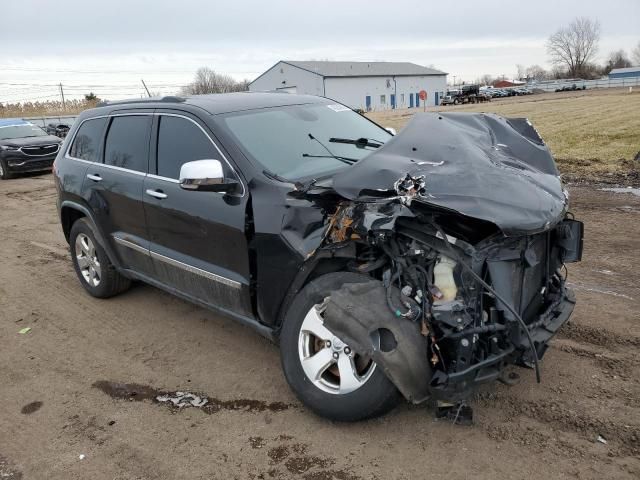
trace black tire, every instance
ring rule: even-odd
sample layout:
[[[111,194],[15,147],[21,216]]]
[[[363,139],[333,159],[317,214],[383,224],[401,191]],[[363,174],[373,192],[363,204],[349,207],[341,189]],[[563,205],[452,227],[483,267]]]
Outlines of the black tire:
[[[344,394],[334,394],[325,392],[312,383],[303,370],[298,351],[299,334],[305,316],[313,306],[323,302],[326,297],[346,283],[359,283],[369,280],[367,276],[346,272],[338,272],[324,275],[307,284],[294,299],[285,316],[280,337],[280,348],[283,371],[290,386],[301,402],[317,414],[331,420],[350,422],[358,421],[383,415],[393,409],[402,398],[397,389],[388,379],[380,367],[376,367],[366,382],[355,391]]]
[[[11,173],[8,169],[6,162],[2,159],[0,159],[0,179],[2,180],[6,180],[12,178],[12,174]]]
[[[131,280],[121,275],[114,266],[103,248],[96,240],[95,235],[89,221],[85,218],[79,218],[73,225],[70,232],[70,251],[74,268],[81,284],[90,295],[99,298],[108,298],[123,292],[129,288],[131,284]],[[99,263],[101,273],[98,285],[91,284],[83,275],[76,252],[76,241],[80,235],[88,237],[92,243],[95,250],[95,256]]]

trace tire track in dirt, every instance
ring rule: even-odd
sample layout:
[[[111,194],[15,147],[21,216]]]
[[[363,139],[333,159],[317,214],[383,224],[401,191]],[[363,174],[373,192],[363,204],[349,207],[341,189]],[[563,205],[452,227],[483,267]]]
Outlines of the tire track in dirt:
[[[563,326],[558,333],[558,337],[590,344],[615,350],[625,346],[636,347],[640,347],[640,338],[632,335],[627,336],[623,336],[617,333],[612,332],[603,328],[596,328],[571,321]]]
[[[619,455],[636,456],[640,455],[640,425],[632,423],[638,419],[629,419],[630,424],[608,419],[595,417],[591,414],[574,410],[567,406],[566,402],[554,399],[534,400],[529,400],[518,398],[511,394],[499,393],[493,393],[486,395],[479,394],[478,402],[484,406],[498,409],[504,416],[512,419],[519,416],[525,416],[544,424],[549,424],[553,430],[560,429],[569,432],[577,433],[585,439],[594,439],[601,434],[611,444],[616,446]]]
[[[605,350],[600,350],[596,351],[592,348],[587,348],[583,345],[574,343],[570,340],[563,340],[559,339],[551,348],[557,349],[563,352],[593,361],[601,370],[613,372],[623,378],[633,380],[633,369],[640,367],[640,360],[636,354],[632,352],[626,353],[615,353]]]

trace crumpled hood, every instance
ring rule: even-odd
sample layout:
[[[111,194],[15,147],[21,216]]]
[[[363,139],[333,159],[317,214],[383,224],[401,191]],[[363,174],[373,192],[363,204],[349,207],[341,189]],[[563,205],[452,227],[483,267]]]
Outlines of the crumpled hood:
[[[403,130],[384,145],[353,166],[335,175],[333,179],[333,190],[349,200],[365,200],[372,197],[407,195],[406,190],[398,184],[409,175],[419,185],[424,179],[424,186],[411,200],[453,210],[465,215],[494,223],[507,235],[536,233],[547,229],[563,218],[568,203],[555,163],[548,149],[529,122],[521,118],[506,118],[493,114],[471,113],[421,113],[415,115]]]

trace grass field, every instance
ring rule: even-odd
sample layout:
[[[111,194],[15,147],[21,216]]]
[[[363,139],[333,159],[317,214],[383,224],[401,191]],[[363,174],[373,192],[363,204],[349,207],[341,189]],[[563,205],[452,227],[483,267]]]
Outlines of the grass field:
[[[640,170],[640,163],[633,160],[640,151],[640,90],[629,93],[628,89],[603,89],[587,91],[560,93],[551,93],[501,99],[483,104],[437,107],[426,109],[431,111],[490,112],[513,117],[528,117],[551,149],[563,173],[581,176],[596,180],[604,174],[615,174],[634,173]],[[369,117],[382,125],[401,129],[419,109],[401,110],[368,113]]]

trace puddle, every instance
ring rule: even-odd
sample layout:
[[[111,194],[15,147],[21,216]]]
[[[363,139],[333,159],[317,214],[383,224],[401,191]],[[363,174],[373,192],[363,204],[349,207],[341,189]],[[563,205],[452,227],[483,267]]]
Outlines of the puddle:
[[[611,187],[609,188],[601,188],[600,190],[604,191],[608,191],[616,193],[630,193],[636,196],[640,196],[640,188],[624,187]]]
[[[28,404],[22,407],[21,412],[22,414],[26,414],[26,415],[34,413],[42,407],[43,403],[39,401],[35,401]]]
[[[150,401],[157,404],[163,404],[174,410],[180,410],[186,408],[198,408],[208,414],[213,414],[222,410],[256,412],[278,412],[286,410],[293,405],[280,402],[267,402],[259,400],[247,399],[221,400],[204,395],[181,391],[175,392],[162,391],[149,386],[133,383],[121,383],[103,380],[95,382],[92,386],[115,399],[134,401]]]

